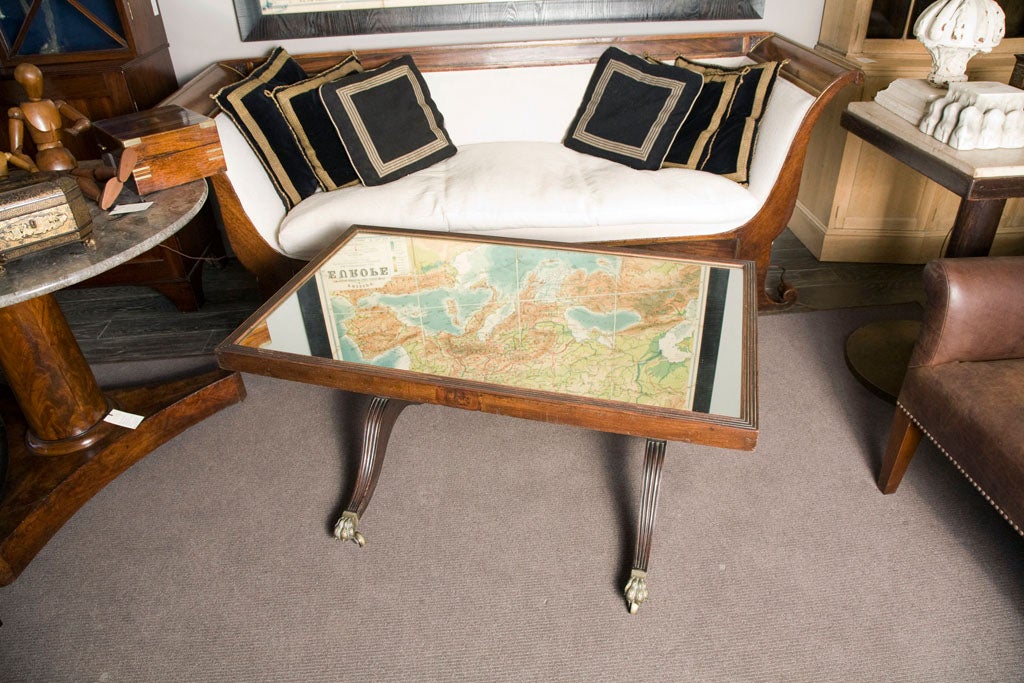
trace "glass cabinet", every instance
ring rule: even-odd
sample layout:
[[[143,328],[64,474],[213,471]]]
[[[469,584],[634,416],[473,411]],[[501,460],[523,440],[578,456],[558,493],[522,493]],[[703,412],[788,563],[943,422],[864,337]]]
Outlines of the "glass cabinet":
[[[21,62],[31,62],[43,71],[44,97],[65,100],[95,121],[151,107],[176,89],[177,84],[157,0],[1,0],[0,5],[0,104],[8,106],[21,100],[25,95],[13,79],[14,68]],[[83,149],[84,142],[73,140],[66,143],[78,152],[96,152],[92,149]]]
[[[865,36],[868,40],[914,39],[913,27],[920,15],[934,0],[872,0]],[[1024,27],[1024,4],[1019,0],[995,0],[1003,9],[1006,16],[1006,38],[1021,38]]]
[[[6,67],[26,60],[38,65],[99,60],[123,61],[135,58],[166,46],[167,41],[156,0],[4,0],[0,5],[0,61]]]
[[[2,36],[4,61],[27,59],[39,62],[64,59],[71,53],[105,52],[115,56],[130,50],[117,3],[107,0],[78,0],[73,3],[63,0],[40,0],[31,3],[14,1],[4,3],[5,7],[0,12],[0,32]]]
[[[918,17],[935,0],[826,0],[818,45],[867,65],[892,54],[915,55],[928,59],[927,53],[914,35],[913,28]],[[996,0],[1006,14],[1006,36],[993,53],[1011,55],[1015,52],[1024,52],[1024,3],[1020,0]]]

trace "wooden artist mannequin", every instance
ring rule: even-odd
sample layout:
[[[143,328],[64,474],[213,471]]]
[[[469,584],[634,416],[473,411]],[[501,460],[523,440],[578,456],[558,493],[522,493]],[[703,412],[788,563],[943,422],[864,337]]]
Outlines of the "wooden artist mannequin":
[[[0,152],[0,179],[8,175],[9,164],[15,166],[31,173],[38,172],[38,168],[32,160],[25,155],[17,156],[9,152]]]
[[[75,136],[91,127],[91,122],[86,116],[64,101],[43,99],[43,75],[37,66],[23,62],[16,67],[14,77],[24,90],[29,100],[8,109],[9,135],[13,157],[32,164],[32,159],[22,151],[26,131],[37,149],[35,164],[42,171],[67,171],[76,177],[84,195],[96,201],[103,210],[113,205],[134,165],[137,155],[124,153],[116,170],[107,166],[80,168],[73,154],[61,142],[64,117],[73,122],[66,130]],[[105,183],[101,191],[100,183]]]

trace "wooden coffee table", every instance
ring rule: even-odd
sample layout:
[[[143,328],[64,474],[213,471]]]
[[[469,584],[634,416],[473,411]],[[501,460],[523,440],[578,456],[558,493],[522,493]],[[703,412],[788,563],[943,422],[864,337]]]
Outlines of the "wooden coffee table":
[[[334,530],[338,538],[366,543],[358,527],[377,483],[390,432],[401,410],[414,403],[429,403],[576,426],[648,439],[637,537],[626,597],[632,613],[647,598],[647,573],[666,439],[744,450],[754,449],[758,435],[756,375],[756,294],[754,265],[750,262],[685,259],[620,250],[381,228],[354,227],[310,264],[216,349],[223,368],[332,387],[373,396],[364,427],[359,469],[352,495]]]

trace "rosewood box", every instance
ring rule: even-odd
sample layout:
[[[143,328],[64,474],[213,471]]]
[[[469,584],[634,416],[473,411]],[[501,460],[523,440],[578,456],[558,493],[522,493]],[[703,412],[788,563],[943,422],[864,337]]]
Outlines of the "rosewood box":
[[[170,105],[93,122],[97,143],[104,151],[118,156],[123,149],[132,147],[139,156],[129,182],[133,181],[139,194],[143,195],[212,175],[227,170],[215,123],[213,119],[176,105]]]
[[[78,241],[89,244],[92,230],[90,210],[75,179],[65,174],[55,173],[41,173],[10,177],[0,180],[0,273],[5,262],[39,251]]]

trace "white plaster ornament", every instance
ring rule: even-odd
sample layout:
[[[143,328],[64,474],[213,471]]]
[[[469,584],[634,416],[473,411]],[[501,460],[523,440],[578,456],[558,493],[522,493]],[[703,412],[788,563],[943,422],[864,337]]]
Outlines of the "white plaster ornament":
[[[951,83],[947,95],[929,103],[918,127],[922,132],[961,151],[975,149],[1024,148],[1024,91],[1006,84],[982,81]]]
[[[967,81],[966,68],[968,60],[980,52],[989,52],[1000,43],[1005,33],[1005,13],[995,0],[939,0],[926,8],[914,24],[914,34],[925,46],[932,56],[933,68],[927,80],[935,86],[946,87],[949,83]]]
[[[1005,33],[1005,14],[995,0],[939,0],[926,7],[915,23],[914,33],[932,55],[933,68],[927,79],[897,79],[874,97],[877,103],[915,125],[924,133],[959,150],[1010,148],[1024,148],[1024,90],[996,82],[968,82],[966,70],[968,60],[980,52],[989,52],[1000,43]]]

